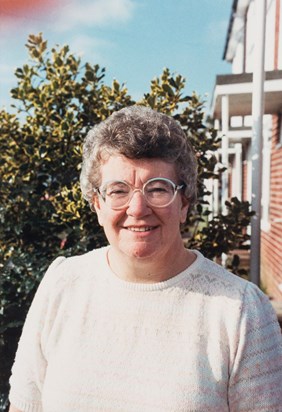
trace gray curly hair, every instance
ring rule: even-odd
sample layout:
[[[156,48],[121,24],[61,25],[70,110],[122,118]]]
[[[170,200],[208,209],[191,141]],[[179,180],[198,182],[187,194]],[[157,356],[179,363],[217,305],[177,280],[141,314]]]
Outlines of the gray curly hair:
[[[156,158],[175,164],[177,174],[181,182],[185,184],[184,194],[188,198],[191,207],[195,202],[197,190],[197,162],[191,145],[187,137],[178,122],[171,117],[153,110],[147,107],[135,105],[125,108],[113,113],[109,118],[92,128],[87,135],[83,147],[83,159],[80,180],[81,188],[83,196],[91,205],[93,198],[93,188],[100,187],[101,181],[100,166],[112,155],[123,155],[129,159]]]

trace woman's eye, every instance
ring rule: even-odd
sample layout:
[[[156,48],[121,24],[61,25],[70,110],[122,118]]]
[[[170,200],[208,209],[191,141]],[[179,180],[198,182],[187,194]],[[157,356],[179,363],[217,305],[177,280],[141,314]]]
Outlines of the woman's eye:
[[[120,189],[115,189],[117,190],[112,190],[106,193],[110,196],[113,195],[123,195],[128,193],[128,191]]]
[[[108,187],[106,193],[109,196],[123,196],[128,194],[129,190],[129,188],[124,185],[120,184],[122,185],[116,185]]]
[[[151,184],[150,184],[146,187],[147,191],[151,193],[168,193],[172,188],[168,185],[164,183],[160,182],[155,182]]]
[[[151,188],[147,191],[152,192],[157,192],[155,193],[160,192],[167,192],[167,188],[161,187],[153,187],[155,188]]]

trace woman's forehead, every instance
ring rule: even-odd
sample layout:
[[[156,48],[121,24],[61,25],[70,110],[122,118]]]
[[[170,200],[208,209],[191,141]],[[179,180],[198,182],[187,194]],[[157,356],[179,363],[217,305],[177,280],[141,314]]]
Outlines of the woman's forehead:
[[[149,179],[155,177],[164,177],[175,180],[177,176],[176,172],[176,168],[174,164],[165,160],[157,158],[147,159],[130,159],[122,155],[110,155],[107,160],[106,158],[101,162],[100,169],[101,178],[102,182],[113,180],[120,180],[133,181],[140,180],[144,182]]]

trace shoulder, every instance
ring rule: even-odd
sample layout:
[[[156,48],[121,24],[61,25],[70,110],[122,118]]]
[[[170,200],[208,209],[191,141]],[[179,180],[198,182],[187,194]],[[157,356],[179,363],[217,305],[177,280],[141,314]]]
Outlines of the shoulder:
[[[199,287],[203,288],[203,293],[210,295],[214,295],[223,294],[235,298],[236,296],[239,297],[243,295],[249,282],[230,272],[222,266],[209,259],[205,258],[199,251],[193,251],[197,254],[196,264],[194,269],[192,275],[196,281],[194,283],[195,285],[199,284]]]
[[[196,251],[197,259],[197,264],[192,274],[197,281],[194,281],[195,287],[201,288],[203,293],[210,296],[222,296],[242,302],[241,304],[247,305],[256,303],[258,305],[264,305],[266,302],[269,303],[269,299],[255,284],[232,273],[220,265],[204,257],[200,252]]]
[[[93,279],[98,276],[100,272],[105,265],[106,259],[107,247],[96,249],[81,255],[66,257],[57,257],[48,268],[40,284],[39,289],[43,288],[45,289],[62,289],[74,283],[77,283],[78,280],[82,282],[87,280],[89,277]]]
[[[53,269],[54,267],[58,270],[65,270],[73,272],[81,272],[85,269],[89,269],[91,264],[93,268],[93,264],[98,265],[105,261],[108,247],[104,247],[93,250],[81,255],[77,255],[69,257],[59,257],[51,264],[49,269]]]
[[[255,330],[260,331],[263,329],[269,333],[273,329],[277,334],[278,326],[277,317],[270,302],[269,297],[253,283],[238,276],[233,274],[218,264],[206,258],[201,253],[197,252],[197,264],[191,272],[193,292],[201,294],[203,302],[213,314],[216,312],[227,319],[230,325],[232,318],[239,328],[239,326],[246,330]]]

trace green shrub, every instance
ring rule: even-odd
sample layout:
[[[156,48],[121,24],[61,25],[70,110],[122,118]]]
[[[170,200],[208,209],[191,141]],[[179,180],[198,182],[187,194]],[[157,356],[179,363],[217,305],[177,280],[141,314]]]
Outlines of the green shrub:
[[[38,284],[50,262],[59,254],[67,256],[81,253],[106,244],[106,240],[94,214],[89,209],[81,197],[79,186],[82,141],[90,127],[106,118],[114,111],[126,106],[136,104],[128,93],[125,86],[114,80],[110,87],[104,83],[105,69],[88,63],[84,64],[70,52],[68,46],[47,49],[47,43],[40,34],[30,36],[26,45],[31,61],[15,71],[18,86],[10,91],[14,100],[10,113],[5,110],[0,110],[0,146],[1,150],[0,167],[0,219],[1,223],[0,242],[0,355],[1,362],[0,377],[0,407],[4,411],[8,389],[8,380],[17,343],[26,314]],[[194,212],[188,218],[183,231],[188,240],[188,247],[196,247],[211,259],[235,248],[244,246],[248,237],[244,229],[248,226],[251,214],[248,203],[232,199],[226,216],[220,215],[211,219],[210,206],[205,199],[208,194],[204,179],[218,179],[221,171],[214,173],[217,162],[214,154],[220,144],[216,131],[206,127],[203,122],[204,116],[204,104],[194,93],[191,97],[183,95],[186,80],[180,75],[173,75],[166,68],[160,77],[152,80],[150,90],[138,103],[174,116],[181,124],[187,135],[192,141],[198,157],[199,171],[198,190],[199,200]]]

